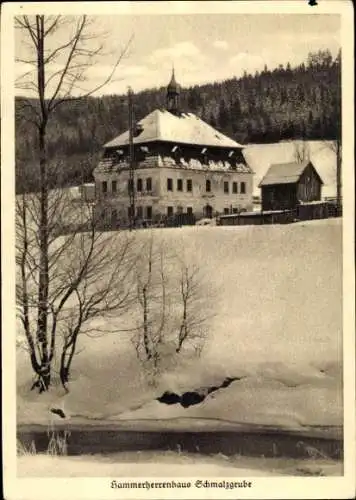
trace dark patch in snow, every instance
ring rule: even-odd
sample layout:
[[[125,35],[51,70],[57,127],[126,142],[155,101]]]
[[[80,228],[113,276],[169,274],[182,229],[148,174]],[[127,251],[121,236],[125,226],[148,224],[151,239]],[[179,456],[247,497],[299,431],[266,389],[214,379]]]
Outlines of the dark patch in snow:
[[[57,415],[64,419],[65,417],[66,419],[66,416],[63,411],[63,410],[56,408],[51,408],[50,410],[52,413]]]
[[[232,382],[240,380],[246,377],[226,377],[221,385],[204,388],[197,389],[192,391],[187,391],[181,395],[168,391],[164,392],[162,396],[155,399],[161,403],[171,405],[180,403],[183,408],[187,408],[190,406],[198,404],[205,400],[206,397],[210,394],[221,389],[228,387]]]
[[[190,406],[195,405],[200,403],[205,400],[206,395],[204,394],[198,394],[200,393],[193,391],[195,392],[186,392],[182,395],[180,403],[181,404],[183,408],[187,408]]]
[[[163,393],[163,395],[156,399],[160,402],[163,403],[170,405],[179,403],[181,401],[181,397],[178,395],[174,393],[167,391]]]

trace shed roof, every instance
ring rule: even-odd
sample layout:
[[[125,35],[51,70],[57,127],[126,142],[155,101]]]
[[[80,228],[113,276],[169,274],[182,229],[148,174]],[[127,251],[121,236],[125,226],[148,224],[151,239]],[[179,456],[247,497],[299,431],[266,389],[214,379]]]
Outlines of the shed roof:
[[[134,144],[146,143],[156,141],[162,141],[207,146],[211,146],[233,148],[242,148],[243,146],[216,130],[197,116],[191,113],[183,113],[176,115],[166,110],[156,109],[137,123],[142,127],[142,131],[138,136],[133,139]],[[105,144],[103,148],[109,148],[122,146],[129,144],[129,131],[127,131]]]
[[[293,184],[298,182],[305,169],[312,162],[308,161],[300,163],[294,162],[288,163],[274,164],[270,166],[267,172],[260,182],[259,187],[271,185],[284,184]]]

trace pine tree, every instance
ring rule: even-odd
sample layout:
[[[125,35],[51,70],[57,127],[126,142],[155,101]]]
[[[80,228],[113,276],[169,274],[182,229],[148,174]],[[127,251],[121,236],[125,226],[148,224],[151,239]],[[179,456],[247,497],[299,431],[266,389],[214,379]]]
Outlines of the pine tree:
[[[224,100],[222,99],[221,99],[219,107],[218,122],[220,129],[224,129],[228,126],[230,121],[230,117],[229,112]]]

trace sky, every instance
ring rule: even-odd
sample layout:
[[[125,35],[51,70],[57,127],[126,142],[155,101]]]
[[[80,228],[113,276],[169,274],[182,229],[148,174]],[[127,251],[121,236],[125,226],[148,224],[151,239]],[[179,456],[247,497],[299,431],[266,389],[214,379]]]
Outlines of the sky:
[[[133,15],[91,16],[91,32],[99,35],[99,39],[86,41],[86,48],[92,48],[103,42],[105,54],[91,65],[86,72],[87,81],[82,83],[82,88],[87,89],[97,86],[106,79],[122,49],[133,36],[128,52],[117,68],[113,81],[95,94],[123,94],[130,85],[134,92],[167,85],[174,64],[177,81],[184,87],[227,79],[235,76],[240,77],[246,71],[253,74],[266,66],[271,69],[288,62],[293,66],[306,61],[309,52],[321,49],[329,49],[334,57],[340,48],[340,16],[333,14],[312,15],[308,14],[209,14],[198,13],[187,15]],[[71,32],[71,25],[77,19],[73,16],[48,42],[51,49],[66,41]],[[31,55],[22,32],[16,30],[16,56],[27,61]],[[65,59],[60,57],[47,70],[47,78],[62,67]],[[32,68],[27,62],[17,62],[15,71],[18,76]],[[47,89],[54,89],[55,77]],[[23,90],[17,90],[17,94],[25,94]]]

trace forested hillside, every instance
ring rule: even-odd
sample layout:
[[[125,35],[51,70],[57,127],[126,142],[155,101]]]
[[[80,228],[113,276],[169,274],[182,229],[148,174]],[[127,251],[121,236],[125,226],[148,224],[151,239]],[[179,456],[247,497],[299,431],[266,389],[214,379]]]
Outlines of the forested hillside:
[[[341,57],[339,53],[335,60],[328,50],[309,54],[307,62],[293,68],[288,64],[274,69],[264,68],[263,72],[252,75],[245,73],[243,77],[181,89],[181,109],[194,113],[227,135],[242,143],[269,143],[298,138],[313,139],[334,139],[340,136],[340,91]],[[48,126],[48,156],[61,165],[63,176],[60,184],[71,185],[92,180],[92,171],[98,160],[103,144],[128,128],[127,97],[120,95],[108,95],[96,98],[92,97],[65,103],[57,107]],[[36,129],[31,123],[31,109],[28,105],[28,100],[18,97],[16,101],[16,175],[18,192],[37,189],[36,174]],[[138,121],[155,108],[165,106],[165,88],[141,91],[134,96],[135,117]],[[37,104],[31,101],[31,107]]]

